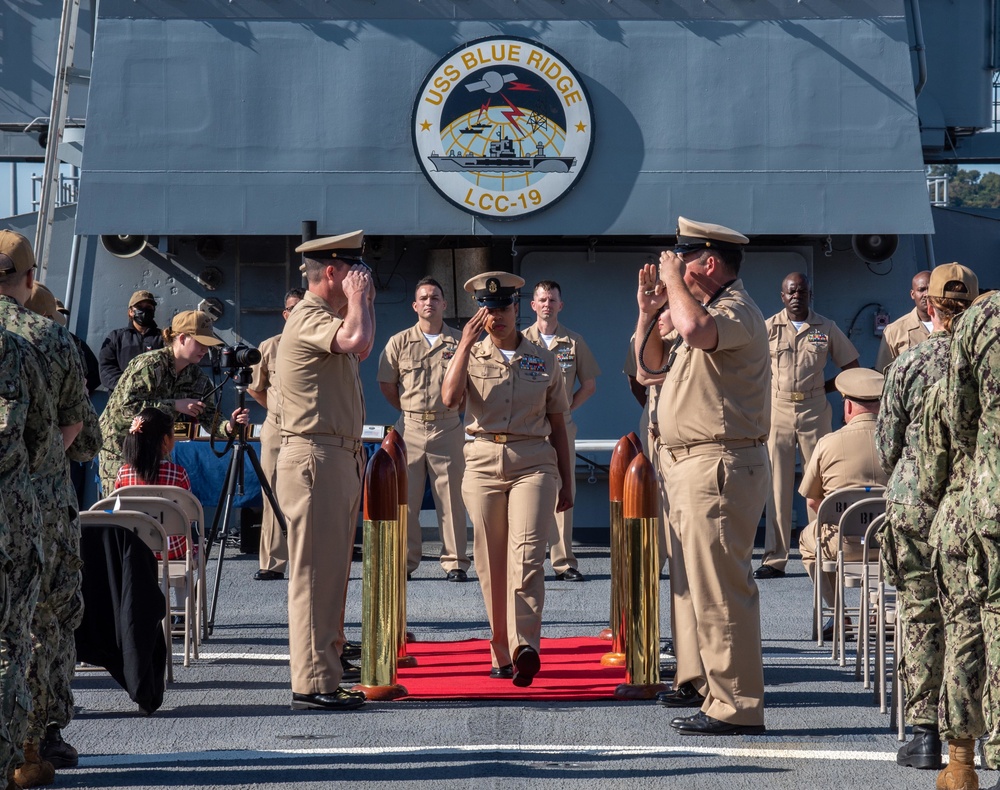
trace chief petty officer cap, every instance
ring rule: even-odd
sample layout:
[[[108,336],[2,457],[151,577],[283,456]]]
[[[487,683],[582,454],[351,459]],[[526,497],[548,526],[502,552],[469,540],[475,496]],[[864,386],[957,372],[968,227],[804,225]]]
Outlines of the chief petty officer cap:
[[[853,368],[841,372],[835,379],[835,385],[837,389],[844,397],[856,401],[863,402],[877,401],[881,399],[882,392],[885,379],[883,375],[871,369],[863,368]]]
[[[363,252],[364,234],[363,229],[339,235],[319,238],[302,243],[294,250],[309,259],[319,260],[334,259],[338,258],[348,260],[360,259]],[[302,272],[306,271],[303,263],[299,268]]]
[[[205,312],[198,310],[189,310],[177,314],[172,318],[171,327],[173,333],[178,334],[184,333],[190,336],[203,345],[210,346],[222,345],[223,341],[214,335],[212,318]]]
[[[153,293],[147,290],[137,290],[131,295],[128,306],[130,309],[137,304],[146,301],[152,302],[154,306],[157,304]]]
[[[36,264],[35,258],[31,246],[26,237],[13,231],[3,229],[0,233],[0,275],[7,275],[15,272],[22,273],[34,268]]]
[[[709,249],[738,250],[749,243],[749,239],[738,232],[720,225],[693,221],[683,217],[678,217],[677,238],[673,251],[678,254]]]
[[[475,300],[480,307],[493,308],[503,308],[515,303],[517,299],[518,290],[525,284],[525,280],[519,276],[506,272],[494,271],[478,275],[468,280],[463,287],[466,291],[472,293]]]
[[[948,298],[972,302],[977,298],[979,292],[978,285],[978,278],[972,270],[960,264],[954,262],[937,266],[932,270],[928,288],[928,296],[936,298]],[[968,292],[945,290],[949,282],[962,282],[966,287]]]

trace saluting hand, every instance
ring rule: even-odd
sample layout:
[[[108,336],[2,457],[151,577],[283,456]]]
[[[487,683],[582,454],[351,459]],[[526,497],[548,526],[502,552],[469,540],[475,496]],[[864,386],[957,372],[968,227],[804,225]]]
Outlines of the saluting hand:
[[[485,307],[481,307],[468,322],[463,329],[462,338],[462,343],[470,344],[477,341],[485,330],[489,316],[489,310]]]
[[[368,289],[371,285],[371,278],[366,267],[354,264],[348,272],[343,281],[343,289],[345,296],[350,297],[355,294],[363,294],[367,295]]]
[[[648,314],[655,313],[658,309],[666,304],[667,298],[666,287],[660,279],[658,267],[654,264],[645,264],[639,271],[638,281],[637,300],[640,312]]]

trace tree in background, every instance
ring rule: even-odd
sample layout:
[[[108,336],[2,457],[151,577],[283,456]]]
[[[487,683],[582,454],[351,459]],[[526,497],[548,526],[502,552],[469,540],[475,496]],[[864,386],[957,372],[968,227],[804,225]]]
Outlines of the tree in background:
[[[954,165],[933,165],[928,170],[928,176],[947,176],[949,180],[948,188],[949,204],[956,207],[985,208],[1000,208],[1000,174],[991,172],[983,173],[977,170],[963,170]]]

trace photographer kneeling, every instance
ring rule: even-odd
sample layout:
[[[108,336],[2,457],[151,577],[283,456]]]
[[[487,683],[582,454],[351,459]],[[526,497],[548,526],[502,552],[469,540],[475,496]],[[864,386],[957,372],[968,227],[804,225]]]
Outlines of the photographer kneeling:
[[[193,310],[178,313],[164,332],[164,348],[139,355],[128,364],[108,402],[100,420],[104,444],[100,457],[100,477],[103,491],[107,494],[113,490],[117,473],[123,462],[121,455],[122,444],[134,417],[146,407],[158,408],[176,419],[182,415],[193,418],[204,427],[220,436],[231,434],[233,423],[247,424],[249,417],[248,409],[235,409],[223,433],[216,424],[217,416],[214,402],[203,402],[213,388],[212,382],[198,365],[211,346],[221,345],[222,341],[213,335],[211,318],[202,311]]]

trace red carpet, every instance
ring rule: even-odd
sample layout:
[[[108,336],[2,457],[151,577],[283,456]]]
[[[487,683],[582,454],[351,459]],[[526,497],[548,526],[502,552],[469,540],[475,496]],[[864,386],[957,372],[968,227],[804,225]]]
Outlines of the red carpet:
[[[618,684],[624,682],[624,668],[604,668],[599,659],[610,650],[611,643],[593,638],[576,637],[556,639],[542,639],[540,649],[541,669],[529,688],[517,688],[510,680],[490,679],[489,674],[491,663],[488,640],[471,640],[456,642],[415,642],[407,645],[408,654],[416,656],[418,667],[398,669],[398,682],[408,689],[410,699],[579,700],[577,701],[611,699]]]

